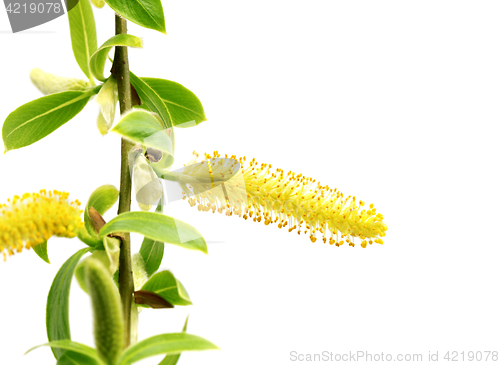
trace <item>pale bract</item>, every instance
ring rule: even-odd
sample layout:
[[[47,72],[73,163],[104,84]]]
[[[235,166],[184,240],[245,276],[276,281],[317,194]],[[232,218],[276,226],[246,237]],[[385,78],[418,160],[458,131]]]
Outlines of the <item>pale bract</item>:
[[[45,95],[66,91],[81,91],[86,89],[91,86],[89,82],[81,79],[58,76],[52,74],[37,68],[31,70],[30,74],[30,78],[33,84]]]
[[[135,158],[133,169],[133,181],[137,202],[142,211],[149,211],[153,205],[156,205],[162,195],[163,191],[162,185],[153,169],[148,162],[144,155],[140,155]]]
[[[100,105],[100,111],[98,116],[97,123],[98,129],[101,135],[106,135],[113,125],[115,117],[116,107],[118,100],[118,94],[117,83],[115,78],[112,74],[106,81],[97,95],[95,100]]]

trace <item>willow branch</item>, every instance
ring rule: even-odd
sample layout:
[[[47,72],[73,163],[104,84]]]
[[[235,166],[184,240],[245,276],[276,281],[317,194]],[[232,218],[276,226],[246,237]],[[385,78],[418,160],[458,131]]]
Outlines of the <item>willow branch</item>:
[[[125,322],[125,336],[126,346],[130,346],[131,320],[131,308],[133,297],[134,288],[131,259],[130,236],[127,232],[121,241],[119,276],[119,283],[120,293]],[[117,81],[120,109],[121,115],[131,108],[131,91],[127,47],[115,47],[115,55],[113,65],[111,70]],[[120,186],[119,205],[118,214],[129,212],[131,204],[131,181],[130,168],[128,162],[128,156],[129,152],[133,146],[132,142],[122,139],[121,144],[121,167]],[[115,34],[127,34],[127,24],[126,20],[115,14]]]

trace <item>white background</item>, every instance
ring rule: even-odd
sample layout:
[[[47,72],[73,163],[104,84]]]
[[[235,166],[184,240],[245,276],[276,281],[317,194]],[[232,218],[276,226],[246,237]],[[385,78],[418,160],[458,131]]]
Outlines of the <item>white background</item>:
[[[498,148],[500,85],[500,3],[496,1],[218,1],[163,1],[168,36],[130,24],[130,33],[144,38],[143,50],[130,50],[131,69],[138,75],[176,80],[196,93],[204,105],[208,121],[195,128],[177,131],[176,167],[188,162],[192,151],[242,155],[311,177],[376,206],[389,227],[383,246],[337,248],[263,224],[198,211],[180,203],[169,206],[166,213],[196,226],[209,242],[209,256],[167,245],[162,268],[172,270],[187,288],[195,306],[140,313],[140,338],[181,330],[186,314],[190,314],[189,332],[207,338],[223,350],[182,354],[179,365],[291,364],[290,351],[302,353],[364,351],[395,354],[439,352],[441,359],[447,351],[500,351],[498,203],[499,199]],[[97,106],[92,100],[82,113],[42,141],[0,156],[0,201],[25,192],[51,188],[70,192],[72,198],[85,202],[91,191],[103,184],[119,184],[119,136],[101,137],[96,128]],[[48,347],[23,356],[28,348],[45,342],[45,301],[52,279],[65,260],[84,245],[77,240],[53,239],[49,241],[50,266],[28,250],[0,264],[0,364],[55,364]],[[84,77],[73,58],[66,17],[19,34],[10,34],[5,11],[0,14],[1,60],[0,117],[2,121],[17,107],[42,95],[31,85],[28,74],[35,67],[64,76]],[[90,301],[74,282],[70,310],[73,340],[93,345]],[[95,9],[99,45],[114,34],[113,11]],[[162,357],[154,357],[139,364],[157,364]],[[136,237],[132,251],[139,251],[141,237]],[[105,218],[111,219],[117,211],[114,207]]]

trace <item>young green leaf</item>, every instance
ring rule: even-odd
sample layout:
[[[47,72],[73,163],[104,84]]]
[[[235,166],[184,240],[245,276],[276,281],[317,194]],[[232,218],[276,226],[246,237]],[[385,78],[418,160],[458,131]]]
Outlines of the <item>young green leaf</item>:
[[[168,333],[170,334],[157,335],[141,341],[125,350],[119,360],[117,365],[128,365],[136,362],[148,357],[167,353],[172,355],[187,351],[215,350],[219,348],[212,343],[200,337],[184,333]]]
[[[143,27],[159,31],[166,34],[164,15],[161,0],[129,0],[125,1],[119,0],[106,0],[106,2],[113,10],[124,18],[133,22]]]
[[[69,321],[69,295],[73,274],[78,263],[82,256],[89,251],[89,248],[85,248],[78,251],[65,262],[60,269],[54,279],[48,295],[46,311],[46,321],[47,333],[49,341],[67,340],[71,340]],[[60,347],[55,347],[52,349],[57,360],[65,353],[64,348]]]
[[[97,234],[92,224],[89,214],[89,208],[92,207],[97,210],[98,213],[102,215],[106,213],[116,202],[118,200],[119,192],[113,185],[103,185],[92,192],[87,203],[84,213],[84,220],[85,226],[89,234],[93,236],[97,237]]]
[[[164,243],[162,242],[153,240],[145,237],[141,246],[140,253],[143,258],[148,276],[152,275],[157,271],[161,264],[164,252]]]
[[[174,305],[191,305],[192,303],[188,294],[181,282],[177,280],[173,274],[169,271],[163,271],[153,275],[142,287],[141,290],[153,292],[157,294],[170,303]]]
[[[121,34],[113,36],[109,39],[91,55],[89,63],[90,63],[90,69],[93,75],[100,81],[104,82],[106,79],[104,76],[104,68],[107,57],[112,48],[116,46],[125,46],[137,48],[142,48],[142,42],[140,38],[132,35],[126,34]]]
[[[159,115],[163,123],[164,128],[171,128],[172,151],[176,150],[175,149],[175,145],[174,132],[171,117],[168,110],[160,97],[154,89],[153,89],[140,78],[130,72],[130,79],[131,83],[135,89],[141,100],[148,108],[151,111]]]
[[[9,114],[3,125],[2,134],[6,152],[15,149],[27,146],[45,137],[63,125],[70,120],[81,111],[95,91],[94,89],[86,92],[76,91],[70,91],[53,94],[34,100],[18,108]]]
[[[96,27],[92,9],[89,0],[68,0],[67,6],[69,10],[68,15],[73,52],[76,60],[81,69],[88,78],[91,83],[94,84],[93,78],[90,72],[89,65],[89,57],[96,51],[97,47]]]
[[[100,232],[100,238],[112,233],[119,232],[133,232],[138,233],[153,240],[174,244],[182,247],[207,253],[207,247],[205,241],[199,232],[193,227],[179,220],[158,213],[148,212],[128,212],[119,215],[103,226]]]
[[[36,245],[33,246],[33,251],[43,260],[47,263],[50,264],[50,261],[48,257],[47,246],[47,241],[43,242],[43,243]]]
[[[205,114],[202,104],[195,94],[180,84],[172,81],[155,78],[148,78],[142,77],[142,81],[147,84],[150,88],[154,90],[164,103],[169,112],[172,122],[174,126],[183,128],[195,126],[202,122],[207,120]]]
[[[135,142],[143,144],[148,147],[154,148],[168,154],[172,154],[172,142],[169,135],[170,130],[165,129],[158,117],[150,112],[140,109],[135,109],[124,115],[112,130],[112,131],[121,135]]]
[[[65,340],[51,341],[48,343],[36,346],[28,350],[26,354],[40,347],[45,346],[50,346],[53,350],[53,351],[57,350],[61,351],[68,350],[80,354],[84,355],[92,359],[97,363],[101,365],[106,365],[99,357],[95,349],[92,348],[80,343],[74,342],[68,339]]]
[[[152,240],[146,237],[145,236],[139,252],[143,259],[145,266],[146,272],[149,278],[157,271],[161,264],[163,258],[164,252],[164,243],[162,242]],[[163,195],[159,202],[155,211],[158,213],[163,213],[163,199],[164,199]]]

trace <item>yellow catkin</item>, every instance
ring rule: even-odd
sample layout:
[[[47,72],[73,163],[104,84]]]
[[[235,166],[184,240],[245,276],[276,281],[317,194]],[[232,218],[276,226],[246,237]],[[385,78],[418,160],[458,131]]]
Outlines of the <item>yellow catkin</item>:
[[[286,173],[280,168],[273,170],[270,164],[259,164],[254,159],[246,165],[246,157],[227,156],[223,157],[216,150],[212,155],[206,154],[201,164],[195,160],[199,156],[195,151],[193,160],[183,168],[183,174],[189,178],[187,182],[180,182],[184,196],[192,206],[197,206],[198,210],[223,213],[228,216],[234,215],[257,222],[262,222],[267,225],[274,224],[291,232],[296,230],[298,234],[308,234],[313,243],[319,235],[323,242],[332,245],[340,246],[347,243],[354,248],[355,238],[359,239],[361,247],[365,248],[369,244],[376,243],[383,244],[381,237],[386,236],[387,226],[383,221],[383,214],[377,213],[373,203],[365,208],[365,202],[350,195],[346,197],[338,190],[322,184],[311,178],[290,171]],[[237,171],[240,165],[242,170]]]
[[[0,248],[5,260],[7,255],[11,256],[15,252],[21,252],[24,247],[28,249],[47,240],[53,236],[72,238],[76,236],[79,229],[83,227],[80,207],[81,203],[77,200],[73,202],[68,201],[68,193],[64,192],[42,190],[38,193],[26,193],[22,197],[16,196],[12,199],[8,199],[6,204],[0,204]]]

